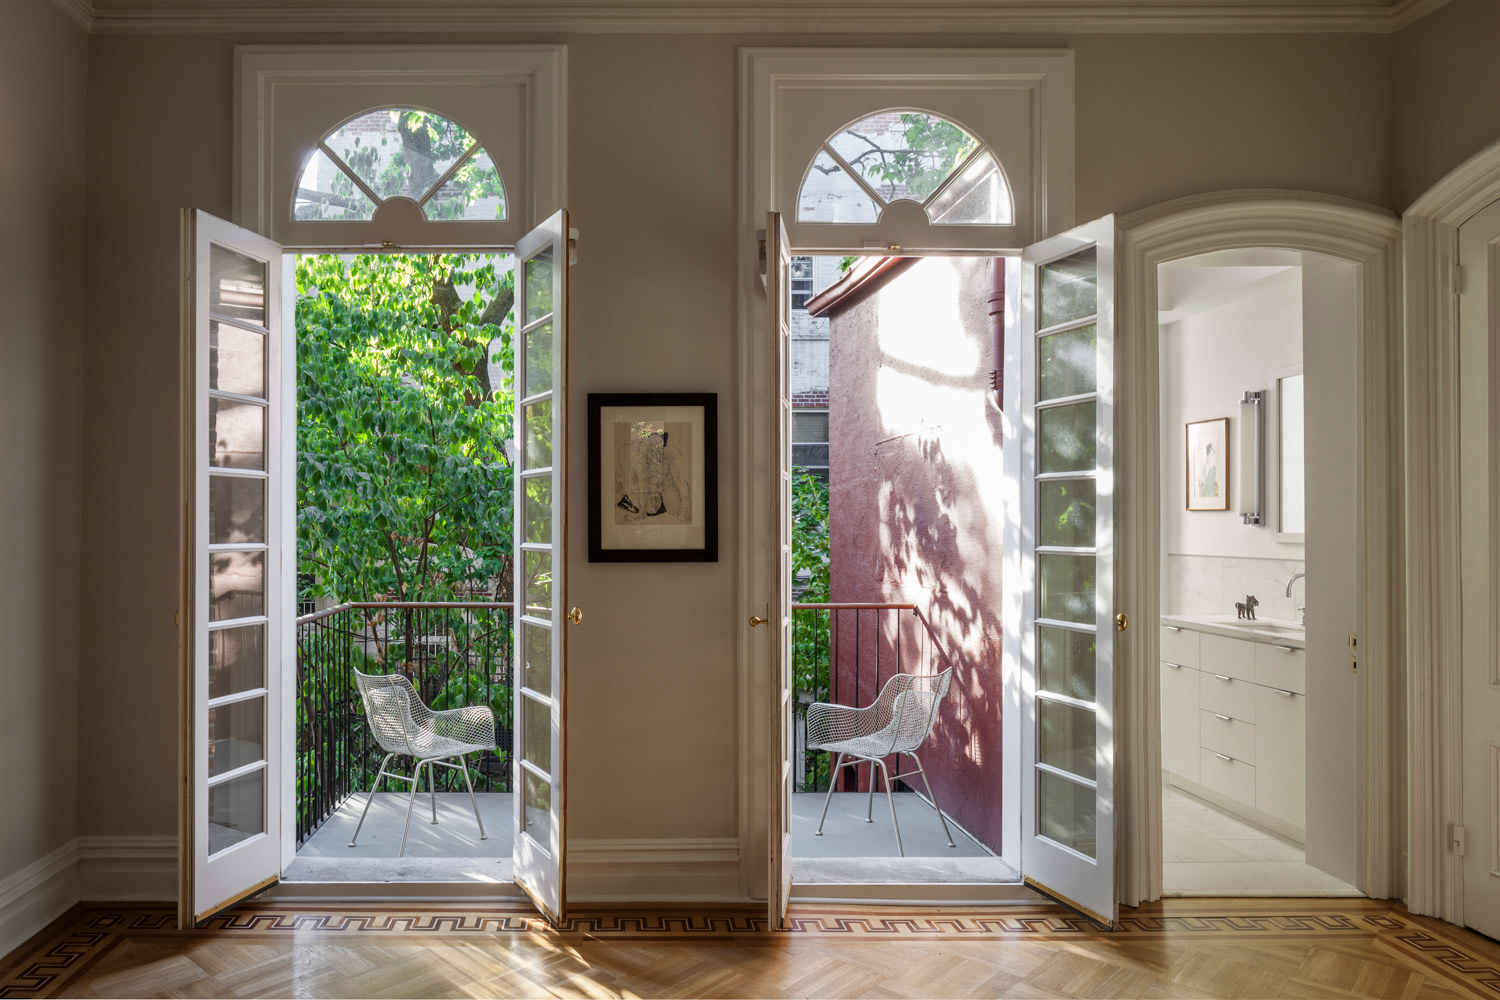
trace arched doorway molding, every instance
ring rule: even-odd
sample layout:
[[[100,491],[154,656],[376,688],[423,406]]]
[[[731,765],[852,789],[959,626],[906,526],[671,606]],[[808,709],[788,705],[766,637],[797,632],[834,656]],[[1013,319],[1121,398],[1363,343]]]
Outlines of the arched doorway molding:
[[[1408,807],[1409,869],[1406,902],[1412,911],[1463,924],[1463,864],[1451,847],[1453,825],[1462,823],[1462,657],[1460,560],[1458,250],[1458,226],[1500,197],[1500,145],[1499,141],[1471,157],[1423,194],[1403,215],[1406,366],[1405,374],[1408,530],[1406,539],[1408,696]]]
[[[1401,224],[1389,212],[1355,202],[1310,193],[1272,190],[1241,190],[1191,196],[1140,211],[1120,219],[1121,334],[1117,351],[1117,441],[1133,475],[1120,477],[1116,504],[1118,589],[1142,624],[1160,620],[1160,423],[1157,267],[1167,262],[1210,252],[1247,248],[1283,248],[1322,254],[1356,264],[1359,274],[1360,495],[1363,518],[1359,538],[1364,628],[1359,662],[1363,676],[1362,780],[1363,892],[1382,898],[1401,894],[1403,754],[1401,703],[1404,593],[1398,582],[1402,558],[1402,488],[1401,341],[1398,335]],[[1159,898],[1162,891],[1159,630],[1147,627],[1124,632],[1119,678],[1117,772],[1120,901],[1124,906]]]

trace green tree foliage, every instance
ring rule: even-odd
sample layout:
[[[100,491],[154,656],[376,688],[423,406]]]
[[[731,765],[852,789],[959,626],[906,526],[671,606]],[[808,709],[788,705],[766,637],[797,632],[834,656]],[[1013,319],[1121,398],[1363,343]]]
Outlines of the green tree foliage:
[[[509,600],[512,470],[504,448],[513,435],[510,385],[491,386],[487,363],[495,346],[502,369],[511,367],[511,273],[498,274],[485,255],[423,255],[303,256],[298,263],[298,510],[299,570],[313,580],[312,594],[343,600],[449,600],[500,583],[499,600]]]
[[[792,567],[795,581],[806,585],[797,601],[804,604],[828,603],[830,599],[829,488],[825,481],[804,471],[794,476],[792,506]],[[809,702],[828,699],[829,691],[831,613],[812,609],[798,609],[793,616],[793,671],[798,711],[802,713]],[[797,775],[798,790],[812,791],[826,788],[829,763],[826,753],[808,753]]]

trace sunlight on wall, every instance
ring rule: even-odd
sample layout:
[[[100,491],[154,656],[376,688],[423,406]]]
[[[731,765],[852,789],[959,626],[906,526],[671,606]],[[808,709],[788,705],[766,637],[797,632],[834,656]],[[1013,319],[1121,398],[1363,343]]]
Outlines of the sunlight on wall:
[[[894,282],[882,291],[877,316],[877,340],[889,363],[906,363],[937,376],[959,377],[972,374],[978,364],[981,345],[966,331],[960,309],[960,259],[924,261],[922,282]],[[883,389],[879,400],[882,411],[889,411],[888,401],[910,406],[913,400],[902,398],[888,400]]]

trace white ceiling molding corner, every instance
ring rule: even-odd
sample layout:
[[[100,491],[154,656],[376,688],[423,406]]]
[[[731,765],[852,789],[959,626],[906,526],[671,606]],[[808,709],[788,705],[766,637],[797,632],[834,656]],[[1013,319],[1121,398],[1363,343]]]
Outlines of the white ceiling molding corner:
[[[87,0],[52,0],[53,4],[63,11],[72,20],[86,30],[91,30],[96,16],[96,11],[92,3]]]

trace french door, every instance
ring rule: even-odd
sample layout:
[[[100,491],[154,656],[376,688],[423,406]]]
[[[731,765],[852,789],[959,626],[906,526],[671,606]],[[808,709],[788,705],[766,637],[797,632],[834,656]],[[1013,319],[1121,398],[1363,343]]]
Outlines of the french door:
[[[1113,526],[1114,220],[1108,217],[1026,248],[1011,276],[1018,277],[1018,309],[1007,308],[1007,475],[1015,475],[1021,503],[1007,523],[1005,591],[1010,594],[1005,623],[1005,668],[1021,678],[1021,862],[1024,881],[1108,926],[1115,921],[1114,822],[1113,654],[1115,630],[1129,624],[1114,608]]]
[[[566,624],[582,624],[581,610],[567,608],[564,581],[566,550],[566,417],[567,307],[570,236],[567,211],[559,211],[518,243],[515,285],[515,517],[514,598],[518,612],[514,632],[514,772],[515,834],[513,850],[514,880],[554,923],[565,915],[565,738]]]
[[[282,669],[291,654],[294,556],[291,461],[295,446],[289,399],[294,342],[282,335],[289,262],[277,244],[201,212],[184,212],[184,453],[185,565],[182,632],[185,649],[182,694],[185,731],[179,921],[188,927],[278,879],[282,864],[285,746],[291,735],[281,716]]]
[[[765,243],[765,280],[771,356],[775,437],[770,454],[776,463],[769,485],[773,495],[771,509],[776,512],[773,540],[769,553],[772,600],[766,620],[752,619],[751,624],[771,625],[773,752],[771,756],[768,862],[768,902],[771,927],[785,927],[793,872],[790,861],[793,781],[793,712],[795,693],[792,656],[791,565],[791,399],[790,376],[791,327],[790,252],[786,230],[780,213],[768,213]]]

